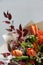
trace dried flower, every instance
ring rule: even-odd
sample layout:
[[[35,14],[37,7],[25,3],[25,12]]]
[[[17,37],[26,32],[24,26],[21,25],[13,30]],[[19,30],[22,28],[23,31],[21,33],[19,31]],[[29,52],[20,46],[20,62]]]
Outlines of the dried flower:
[[[12,25],[9,27],[13,30],[15,30],[14,25]]]
[[[17,28],[17,32],[19,36],[18,39],[22,38],[20,37],[24,37],[28,34],[28,30],[27,29],[23,29],[20,23],[19,28],[18,30]]]
[[[10,14],[7,10],[7,17],[10,21],[12,18],[11,12]]]
[[[0,65],[4,65],[4,62],[2,61],[0,61]]]
[[[7,31],[12,32],[12,29],[6,29]]]
[[[7,18],[7,15],[5,12],[3,14],[5,15],[3,16]]]
[[[5,57],[7,57],[11,54],[7,52],[8,53],[0,53]]]
[[[10,21],[3,21],[7,24],[10,24]]]
[[[6,14],[4,11],[4,17],[8,18],[10,21],[12,18],[12,16],[10,12],[9,14],[8,10]]]

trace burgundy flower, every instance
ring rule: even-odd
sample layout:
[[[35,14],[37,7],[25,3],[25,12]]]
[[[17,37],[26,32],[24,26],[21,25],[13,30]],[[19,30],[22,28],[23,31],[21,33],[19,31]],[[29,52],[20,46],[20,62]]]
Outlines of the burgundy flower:
[[[19,36],[18,39],[20,39],[24,37],[28,34],[28,30],[27,29],[24,29],[22,28],[21,24],[19,25],[19,29],[16,29],[17,32]],[[6,29],[7,31],[12,32],[12,31],[15,32],[15,27],[14,28],[13,21],[11,23],[9,21],[4,21],[5,23],[7,23],[7,24],[11,24],[9,27],[11,27],[9,29]],[[12,15],[7,11],[7,13],[4,12],[4,16],[10,20],[12,19]],[[12,24],[11,23],[12,23]]]
[[[6,29],[7,31],[12,32],[12,29]]]
[[[10,24],[10,21],[3,21],[7,24]]]
[[[21,31],[17,29],[17,32],[19,36],[18,38],[19,40],[22,36],[22,31]]]
[[[10,21],[12,18],[12,16],[10,12],[9,14],[8,10],[6,14],[4,11],[4,17],[8,18]]]
[[[12,16],[10,12],[9,14],[8,10],[6,14],[4,11],[4,17],[8,18],[8,20],[3,22],[7,23],[5,24],[10,24],[9,29],[6,29],[7,31],[12,32],[12,31],[15,32],[14,30],[15,30],[14,24],[13,26],[14,21],[10,21],[12,22],[8,21],[12,19]],[[20,28],[21,30],[21,25]]]
[[[3,16],[7,18],[7,15],[5,12],[3,14],[5,15]]]
[[[22,27],[20,23],[19,28],[22,32]]]
[[[17,41],[14,41],[13,44],[14,46],[18,46],[19,45]]]
[[[31,64],[34,65],[36,63],[34,61],[30,61]]]
[[[7,52],[8,53],[0,53],[5,57],[7,57],[11,54]]]
[[[27,29],[23,29],[20,23],[19,28],[18,30],[17,28],[17,32],[19,36],[18,39],[22,38],[20,37],[24,37],[28,34],[28,30]]]
[[[7,29],[6,30],[10,32],[14,31],[15,33],[14,29],[15,31],[15,29],[14,25],[10,25],[9,27],[11,28]]]
[[[7,10],[7,17],[10,21],[12,18],[11,12],[10,14]]]
[[[19,38],[20,42],[23,42],[25,40],[23,38]]]
[[[21,60],[20,65],[26,65],[24,61],[23,63]]]
[[[0,65],[4,65],[4,62],[2,61],[0,61]]]
[[[15,30],[14,25],[12,25],[9,27],[13,30]]]
[[[23,29],[23,33],[24,31],[23,36],[26,36],[28,34],[28,30],[27,29]]]

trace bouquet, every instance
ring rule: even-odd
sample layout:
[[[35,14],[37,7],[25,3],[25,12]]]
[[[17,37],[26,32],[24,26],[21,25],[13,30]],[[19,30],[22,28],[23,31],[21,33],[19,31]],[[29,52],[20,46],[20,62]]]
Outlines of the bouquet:
[[[24,29],[20,23],[19,28],[15,28],[14,24],[13,26],[14,22],[15,21],[11,21],[12,17],[11,13],[7,12],[6,14],[4,11],[4,17],[9,19],[7,21],[3,21],[10,26],[8,27],[10,28],[6,29],[8,32],[6,41],[7,43],[8,51],[10,52],[6,53],[2,53],[5,58],[8,58],[6,57],[11,56],[10,59],[9,63],[7,64],[10,65],[43,65],[43,31],[39,29],[37,25],[36,24],[32,24],[27,27],[29,28],[24,27]],[[0,63],[4,64],[4,62],[0,62]]]

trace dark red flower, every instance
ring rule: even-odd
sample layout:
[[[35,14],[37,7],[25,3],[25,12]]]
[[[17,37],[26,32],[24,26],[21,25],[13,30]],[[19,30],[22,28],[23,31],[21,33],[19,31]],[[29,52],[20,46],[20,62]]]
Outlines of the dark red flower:
[[[5,12],[3,14],[5,15],[3,16],[7,18],[7,15]]]
[[[16,29],[19,36],[18,38],[19,40],[22,36],[22,32],[20,30]]]
[[[18,46],[19,45],[17,41],[14,41],[13,44],[14,46]]]
[[[7,57],[11,54],[7,52],[8,53],[3,53],[1,54],[5,57]]]
[[[12,29],[6,29],[7,31],[12,32]]]
[[[9,14],[8,10],[6,14],[4,11],[4,17],[8,18],[10,21],[12,18],[12,16],[10,12]]]
[[[10,21],[12,18],[11,12],[10,14],[7,10],[7,17]]]
[[[19,28],[22,32],[22,27],[20,23]]]
[[[13,33],[15,34],[17,32],[14,31]]]
[[[23,42],[25,40],[23,38],[19,38],[20,42]]]
[[[30,63],[34,65],[36,63],[34,61],[30,61]]]
[[[18,39],[22,38],[20,37],[24,37],[28,34],[28,30],[27,29],[23,29],[20,23],[19,28],[18,30],[17,28],[17,32],[19,36]]]
[[[7,24],[10,24],[10,21],[3,21]]]
[[[36,51],[35,50],[31,48],[27,48],[27,55],[32,56],[36,56]]]
[[[0,65],[4,65],[4,62],[2,61],[0,61]]]
[[[14,30],[15,30],[14,25],[11,25],[10,28]]]
[[[21,31],[20,30],[16,29],[18,34],[21,34]]]
[[[24,31],[23,35],[24,37],[28,34],[28,30],[27,29],[23,29],[23,33]]]
[[[26,65],[24,61],[23,63],[21,60],[20,65]]]
[[[4,21],[6,24],[10,24],[10,25],[8,29],[5,29],[10,32],[13,32],[11,31],[16,32],[14,31],[15,29],[14,24],[13,26],[14,21],[10,21],[12,22],[8,21],[12,19],[12,16],[10,12],[9,14],[8,10],[6,14],[4,11],[4,17],[8,18],[7,22],[6,20]],[[21,30],[21,26],[20,24],[20,28]]]

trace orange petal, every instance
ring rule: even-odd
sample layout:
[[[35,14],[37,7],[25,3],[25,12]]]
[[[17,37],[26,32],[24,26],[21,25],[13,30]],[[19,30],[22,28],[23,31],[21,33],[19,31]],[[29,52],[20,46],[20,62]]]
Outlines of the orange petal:
[[[22,56],[23,54],[21,50],[13,50],[12,53],[12,55],[17,56]]]

